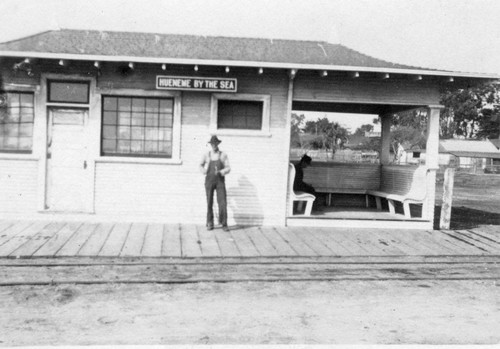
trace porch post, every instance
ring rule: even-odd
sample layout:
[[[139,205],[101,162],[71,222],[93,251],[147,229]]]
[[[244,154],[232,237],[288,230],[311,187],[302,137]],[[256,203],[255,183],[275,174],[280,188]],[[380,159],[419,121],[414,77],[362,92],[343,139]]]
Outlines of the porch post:
[[[285,179],[284,184],[284,196],[285,200],[284,205],[283,226],[286,226],[286,223],[289,212],[288,211],[288,177],[289,173],[290,151],[291,124],[291,119],[293,98],[294,80],[296,74],[296,70],[292,69],[289,73],[287,103],[286,116],[286,120],[284,138],[284,150],[285,152],[284,157],[286,161],[283,167],[284,173],[285,174],[281,177]]]
[[[444,107],[437,105],[428,107],[427,141],[426,142],[426,161],[425,159],[426,166],[429,172],[427,178],[427,199],[423,206],[422,217],[428,219],[432,223],[434,219],[435,207],[435,197],[436,173],[439,168],[439,122],[440,110]]]
[[[381,165],[386,165],[391,162],[390,155],[390,131],[392,120],[391,114],[381,115],[381,140],[380,157],[380,161]]]

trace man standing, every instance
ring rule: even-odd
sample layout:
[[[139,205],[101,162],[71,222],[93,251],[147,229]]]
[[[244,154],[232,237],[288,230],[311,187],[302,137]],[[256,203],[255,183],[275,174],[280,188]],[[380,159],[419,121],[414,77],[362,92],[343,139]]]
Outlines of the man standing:
[[[213,202],[214,190],[217,194],[217,201],[219,209],[219,223],[221,224],[224,231],[228,231],[227,222],[227,207],[225,181],[225,176],[231,171],[227,154],[219,150],[218,146],[221,142],[214,134],[208,142],[211,146],[211,150],[203,155],[200,164],[200,171],[206,175],[205,180],[205,186],[207,198],[207,229],[211,231],[214,227],[213,206]]]

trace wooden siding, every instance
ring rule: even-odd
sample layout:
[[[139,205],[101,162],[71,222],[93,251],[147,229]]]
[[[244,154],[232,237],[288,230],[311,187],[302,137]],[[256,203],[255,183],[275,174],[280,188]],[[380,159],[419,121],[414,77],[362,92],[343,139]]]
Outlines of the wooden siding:
[[[181,106],[181,164],[177,165],[130,162],[116,163],[97,160],[95,176],[95,214],[108,214],[143,217],[155,217],[171,222],[204,223],[206,218],[206,199],[204,187],[204,176],[199,172],[198,165],[203,153],[209,150],[206,143],[210,136],[209,130],[211,103],[211,94],[204,92],[183,92]],[[271,96],[270,114],[271,136],[257,136],[225,135],[219,136],[222,141],[220,148],[228,154],[232,170],[226,179],[229,224],[283,224],[285,208],[285,186],[286,178],[281,178],[288,161],[282,156],[288,143],[284,140],[286,117],[287,89],[287,78],[285,74],[261,77],[256,73],[238,75],[238,93],[266,94]],[[150,89],[154,88],[154,76],[167,73],[160,72],[145,72],[141,80],[138,76],[113,78],[105,75],[98,80],[101,88],[119,88]],[[213,209],[217,216],[217,207]]]
[[[300,74],[296,77],[294,93],[294,100],[301,101],[316,101],[331,102],[354,103],[398,104],[423,105],[439,104],[439,92],[437,84],[427,83],[422,81],[416,82],[392,79],[382,80],[352,79],[338,79],[329,76],[321,79],[317,76],[305,75],[301,76]]]
[[[6,159],[0,159],[0,212],[17,213],[29,213],[36,212],[38,165],[38,161],[34,160]]]

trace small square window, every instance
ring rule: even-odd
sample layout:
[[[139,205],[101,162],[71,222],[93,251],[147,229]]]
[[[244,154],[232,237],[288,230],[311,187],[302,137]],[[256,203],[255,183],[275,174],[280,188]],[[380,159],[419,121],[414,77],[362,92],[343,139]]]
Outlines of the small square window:
[[[239,134],[268,135],[270,130],[269,126],[270,120],[270,96],[264,95],[242,94],[212,94],[212,111],[210,129],[214,132],[222,134]]]

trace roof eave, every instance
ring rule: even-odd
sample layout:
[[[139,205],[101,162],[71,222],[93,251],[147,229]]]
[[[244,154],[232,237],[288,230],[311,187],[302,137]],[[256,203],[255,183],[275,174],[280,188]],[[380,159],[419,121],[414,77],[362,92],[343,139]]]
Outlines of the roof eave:
[[[487,79],[495,80],[500,79],[500,75],[495,74],[477,73],[469,73],[437,70],[390,68],[334,65],[292,63],[282,62],[234,61],[236,60],[217,60],[195,59],[167,58],[132,56],[119,56],[97,55],[37,52],[29,51],[0,51],[0,57],[17,57],[47,59],[57,59],[95,61],[121,62],[128,61],[139,63],[177,64],[221,66],[244,67],[309,70],[325,70],[336,71],[359,72],[384,73],[435,76]]]

